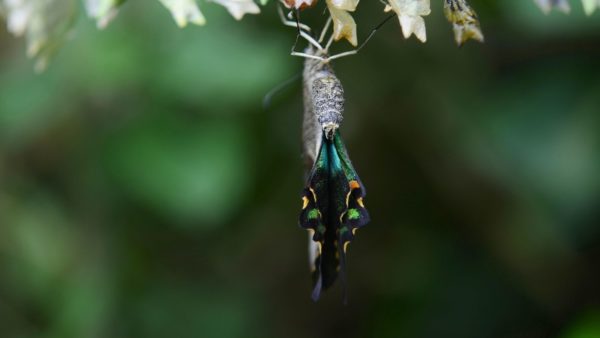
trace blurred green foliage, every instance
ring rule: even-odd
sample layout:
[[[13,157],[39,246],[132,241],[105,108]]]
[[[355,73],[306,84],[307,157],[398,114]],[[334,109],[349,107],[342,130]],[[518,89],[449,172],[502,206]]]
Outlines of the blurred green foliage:
[[[545,17],[531,1],[511,0],[490,2],[474,1],[487,42],[456,48],[440,6],[428,20],[428,44],[402,40],[398,24],[387,24],[360,54],[334,64],[348,97],[343,131],[351,157],[368,190],[367,205],[374,221],[358,235],[349,250],[349,306],[342,305],[340,287],[327,292],[319,303],[311,303],[305,232],[296,227],[303,173],[300,155],[301,87],[299,82],[281,91],[266,111],[260,103],[269,89],[300,71],[302,60],[288,56],[296,32],[280,24],[271,3],[262,14],[236,22],[221,8],[205,6],[206,15],[217,18],[208,26],[178,29],[158,2],[127,2],[114,22],[102,33],[92,20],[78,19],[75,37],[62,48],[46,72],[37,76],[23,56],[24,43],[0,32],[0,337],[530,337],[599,338],[600,193],[600,13],[587,18],[578,7],[568,16],[556,12]],[[380,19],[379,7],[365,6],[357,19],[362,38]]]

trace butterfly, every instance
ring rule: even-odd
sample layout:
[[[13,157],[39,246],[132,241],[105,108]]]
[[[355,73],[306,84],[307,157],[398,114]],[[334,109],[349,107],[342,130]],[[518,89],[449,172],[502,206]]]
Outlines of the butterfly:
[[[349,158],[340,134],[337,129],[330,139],[326,132],[322,133],[321,143],[317,158],[308,177],[302,197],[302,210],[299,217],[300,226],[308,230],[312,236],[311,240],[315,243],[311,255],[313,275],[313,286],[312,297],[315,301],[319,299],[322,290],[329,288],[334,282],[340,272],[345,285],[346,253],[349,243],[353,240],[357,230],[367,224],[370,218],[363,201],[366,191]]]
[[[369,222],[370,217],[364,205],[365,189],[350,160],[339,131],[343,116],[345,100],[342,84],[335,74],[330,64],[331,60],[357,53],[360,48],[352,51],[340,53],[332,56],[328,54],[328,48],[335,37],[334,31],[325,47],[321,45],[333,19],[329,18],[318,40],[311,36],[310,28],[298,21],[294,22],[288,21],[280,8],[279,12],[284,24],[298,28],[298,35],[308,41],[309,47],[302,52],[295,52],[292,47],[292,55],[305,58],[303,74],[304,102],[303,136],[304,154],[309,166],[306,184],[302,194],[302,208],[299,218],[299,226],[309,231],[309,259],[311,264],[313,280],[312,300],[320,299],[321,292],[333,285],[339,274],[344,284],[344,301],[346,297],[345,286],[346,249],[358,230]]]

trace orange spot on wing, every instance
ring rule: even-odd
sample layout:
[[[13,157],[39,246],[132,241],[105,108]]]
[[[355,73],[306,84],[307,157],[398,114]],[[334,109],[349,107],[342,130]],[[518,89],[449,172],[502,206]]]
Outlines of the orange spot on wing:
[[[355,180],[350,180],[349,183],[350,190],[347,195],[346,198],[346,207],[350,206],[349,205],[349,201],[352,191],[360,188],[360,184]],[[365,207],[363,206],[361,205],[361,207]],[[362,198],[359,199],[362,200]]]

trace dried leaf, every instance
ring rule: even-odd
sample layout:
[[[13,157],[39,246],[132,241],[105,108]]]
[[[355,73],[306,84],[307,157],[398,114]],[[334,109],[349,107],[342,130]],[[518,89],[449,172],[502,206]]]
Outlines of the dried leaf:
[[[174,19],[179,27],[185,27],[188,23],[192,23],[198,25],[204,25],[206,21],[197,4],[194,0],[159,0],[171,13]]]
[[[7,18],[7,27],[10,32],[17,36],[25,36],[27,45],[27,57],[35,59],[35,70],[40,72],[46,69],[51,58],[55,53],[64,41],[73,23],[77,9],[76,4],[74,0],[4,0],[0,3],[2,6],[2,12]]]
[[[318,0],[284,0],[284,4],[285,4],[287,8],[293,8],[298,10],[302,10],[313,6],[317,3]]]
[[[109,23],[115,18],[118,12],[118,7],[126,0],[85,0],[85,5],[87,13],[89,17],[95,19],[97,22],[97,26],[100,30],[106,28]]]
[[[548,14],[554,8],[556,8],[565,13],[569,13],[570,12],[570,8],[569,4],[567,0],[534,0],[536,4],[540,7],[545,14]]]
[[[421,42],[426,42],[426,29],[423,17],[430,14],[430,0],[389,0],[389,4],[385,9],[386,12],[392,10],[397,14],[400,22],[404,37],[409,38],[413,33]]]
[[[343,38],[350,42],[353,46],[357,46],[357,35],[356,24],[353,18],[348,12],[355,10],[359,0],[327,0],[326,3],[333,21],[333,35],[336,42]]]
[[[481,31],[479,21],[476,13],[469,5],[466,0],[445,0],[444,7],[444,13],[447,18],[453,25],[453,27],[456,43],[460,46],[470,39],[476,40],[480,42],[485,41]]]
[[[600,0],[582,0],[583,5],[585,13],[589,16],[590,14],[591,16],[596,9],[596,8],[600,8]]]
[[[212,1],[225,7],[232,16],[237,20],[241,20],[245,14],[260,14],[260,8],[251,0],[212,0]]]

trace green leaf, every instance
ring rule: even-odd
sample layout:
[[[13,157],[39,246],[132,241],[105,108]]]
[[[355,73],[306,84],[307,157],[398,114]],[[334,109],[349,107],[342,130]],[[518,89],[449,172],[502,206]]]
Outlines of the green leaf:
[[[156,113],[146,111],[144,115],[132,125],[113,136],[112,140],[107,146],[107,163],[113,177],[131,198],[157,212],[181,227],[210,229],[227,221],[239,206],[248,187],[253,170],[253,161],[248,156],[247,147],[250,143],[238,121],[232,120],[228,123],[221,119],[217,121],[205,120],[190,120],[171,111],[163,111]]]

